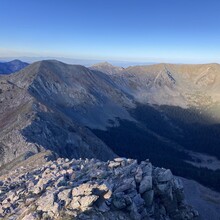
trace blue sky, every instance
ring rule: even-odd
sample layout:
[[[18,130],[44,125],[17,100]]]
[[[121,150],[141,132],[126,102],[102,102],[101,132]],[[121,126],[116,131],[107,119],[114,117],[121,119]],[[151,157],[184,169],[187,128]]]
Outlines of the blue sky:
[[[202,63],[207,62],[220,62],[220,0],[108,0],[0,0],[0,57],[42,56],[65,57],[80,59],[117,60],[148,62]]]

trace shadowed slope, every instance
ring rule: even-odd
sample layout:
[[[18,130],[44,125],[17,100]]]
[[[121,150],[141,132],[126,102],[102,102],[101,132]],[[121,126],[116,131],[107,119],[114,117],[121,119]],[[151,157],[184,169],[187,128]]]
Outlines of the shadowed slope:
[[[82,124],[78,118],[85,119],[78,116],[89,106],[99,105],[100,99],[93,99],[92,90],[95,85],[96,80],[108,82],[100,77],[93,78],[92,72],[81,66],[71,66],[55,61],[41,61],[33,64],[13,76],[4,77],[0,78],[2,87],[0,112],[2,112],[0,119],[0,125],[1,129],[0,134],[1,158],[1,164],[8,162],[27,151],[38,152],[47,149],[52,150],[60,155],[67,157],[97,157],[104,160],[114,157],[113,152],[109,149],[96,137],[86,128]],[[117,91],[112,91],[113,95],[117,98]]]

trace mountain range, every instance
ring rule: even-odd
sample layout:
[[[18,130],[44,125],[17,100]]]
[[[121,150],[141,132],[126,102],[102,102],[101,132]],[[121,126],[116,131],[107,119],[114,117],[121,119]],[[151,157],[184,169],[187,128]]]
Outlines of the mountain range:
[[[77,158],[97,158],[101,160],[112,159],[117,155],[136,159],[140,161],[148,158],[157,166],[171,168],[174,174],[199,181],[202,184],[219,191],[220,169],[220,138],[219,114],[220,106],[220,64],[189,65],[161,64],[142,66],[132,66],[127,68],[117,67],[107,63],[99,63],[88,68],[78,65],[70,65],[54,60],[47,60],[34,63],[13,74],[0,76],[0,142],[1,170],[10,168],[14,163],[31,154],[49,150],[62,157]]]
[[[16,72],[20,70],[29,65],[28,63],[20,61],[21,60],[11,60],[13,61],[5,62],[0,62],[0,74],[8,74]]]

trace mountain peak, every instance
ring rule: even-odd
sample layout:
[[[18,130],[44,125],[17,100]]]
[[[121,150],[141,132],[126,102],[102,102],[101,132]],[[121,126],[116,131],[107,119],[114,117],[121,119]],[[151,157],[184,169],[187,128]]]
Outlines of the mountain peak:
[[[106,62],[103,62],[95,64],[94,65],[90,67],[90,69],[99,71],[110,74],[110,75],[115,74],[117,74],[124,70],[124,68],[122,67],[115,66],[110,63]]]
[[[103,66],[114,67],[112,64],[106,61],[104,62],[102,62],[94,64],[92,67]]]
[[[17,63],[15,62],[20,63],[26,63],[18,59],[15,59],[8,62],[9,63]]]
[[[0,74],[8,74],[13,73],[19,71],[29,65],[29,64],[20,60],[16,59],[8,62],[1,62],[0,65]]]

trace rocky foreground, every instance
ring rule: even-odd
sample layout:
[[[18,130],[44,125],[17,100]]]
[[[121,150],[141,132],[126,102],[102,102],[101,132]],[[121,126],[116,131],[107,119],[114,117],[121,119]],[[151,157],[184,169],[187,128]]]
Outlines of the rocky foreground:
[[[183,188],[181,181],[173,176],[170,170],[155,167],[147,160],[138,164],[136,160],[121,158],[117,158],[112,161],[104,162],[94,159],[76,160],[60,159],[54,161],[50,161],[26,173],[21,172],[23,167],[16,169],[0,181],[0,219],[14,220],[57,219],[121,219],[151,219],[166,220],[173,219],[177,220],[186,219],[196,219],[199,213],[191,207],[185,204]]]

